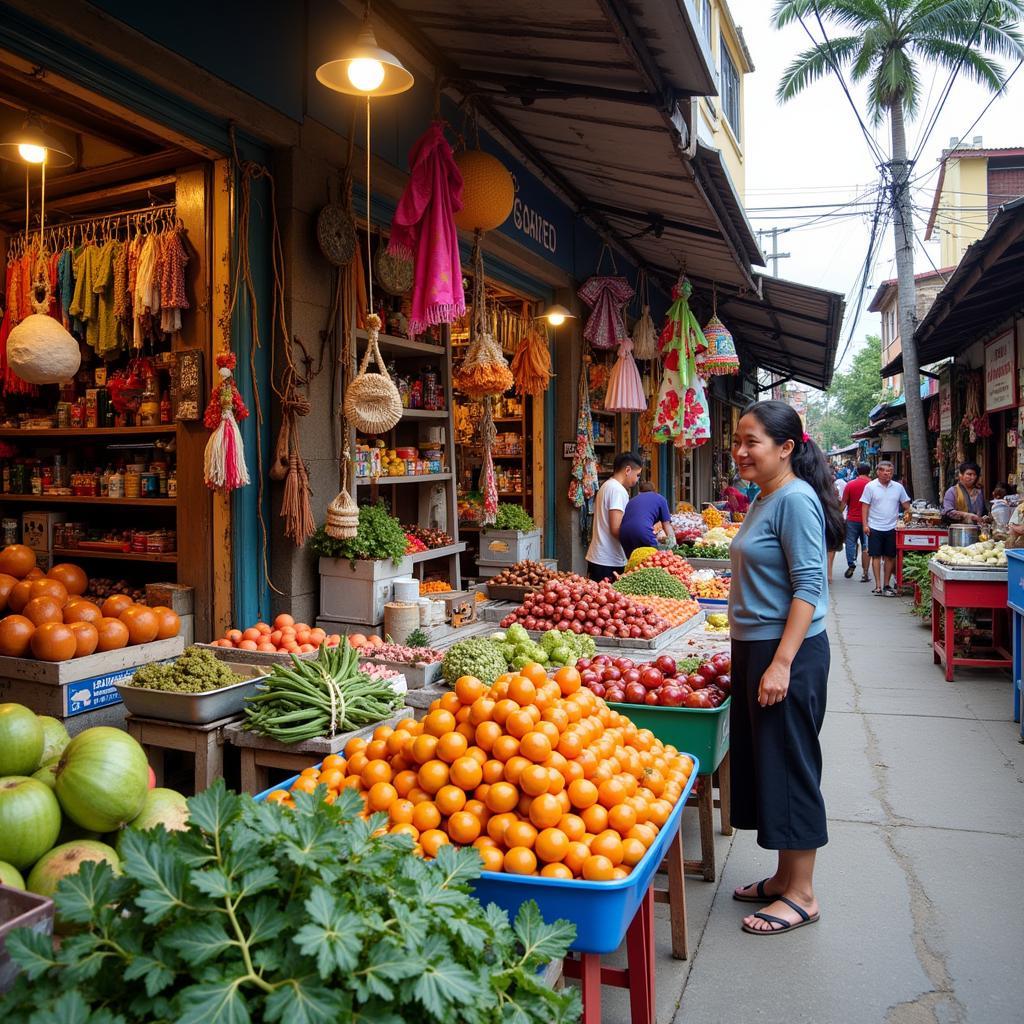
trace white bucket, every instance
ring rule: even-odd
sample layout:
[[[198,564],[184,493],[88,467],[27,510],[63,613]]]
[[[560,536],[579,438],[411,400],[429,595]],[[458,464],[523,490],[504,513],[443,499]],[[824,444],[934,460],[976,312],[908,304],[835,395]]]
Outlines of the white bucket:
[[[394,598],[395,602],[414,603],[418,602],[420,596],[418,580],[411,577],[399,577],[393,580],[394,586]]]

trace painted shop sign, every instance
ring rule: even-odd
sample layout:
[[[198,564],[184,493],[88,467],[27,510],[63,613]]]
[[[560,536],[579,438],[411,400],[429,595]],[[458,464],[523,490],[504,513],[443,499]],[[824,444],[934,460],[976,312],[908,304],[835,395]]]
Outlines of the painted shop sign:
[[[940,433],[948,434],[952,432],[952,393],[950,377],[948,371],[942,374],[939,385],[940,427]]]
[[[985,346],[985,413],[995,412],[1016,406],[1016,347],[1013,332],[1009,330]]]

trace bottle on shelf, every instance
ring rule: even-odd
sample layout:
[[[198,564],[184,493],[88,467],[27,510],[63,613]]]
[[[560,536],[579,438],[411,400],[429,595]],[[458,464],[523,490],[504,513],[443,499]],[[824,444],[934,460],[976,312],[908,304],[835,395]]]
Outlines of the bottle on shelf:
[[[172,423],[172,406],[169,391],[164,390],[161,396],[159,408],[159,418],[160,424],[165,425]]]

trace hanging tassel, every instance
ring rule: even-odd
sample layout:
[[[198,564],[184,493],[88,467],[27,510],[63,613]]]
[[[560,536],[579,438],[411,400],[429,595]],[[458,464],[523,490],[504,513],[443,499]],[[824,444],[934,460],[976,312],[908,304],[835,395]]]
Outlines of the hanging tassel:
[[[249,415],[234,382],[232,371],[237,363],[234,353],[221,353],[216,358],[220,382],[216,385],[204,415],[204,425],[213,431],[204,453],[204,479],[210,488],[228,492],[251,483],[245,462],[243,443],[238,423]]]

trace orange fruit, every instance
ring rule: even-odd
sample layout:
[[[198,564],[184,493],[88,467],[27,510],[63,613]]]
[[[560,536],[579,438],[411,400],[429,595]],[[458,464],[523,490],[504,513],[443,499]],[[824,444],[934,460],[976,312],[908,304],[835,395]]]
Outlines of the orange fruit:
[[[151,609],[158,619],[158,625],[157,640],[168,639],[178,635],[181,629],[181,621],[177,613],[165,606],[156,606]]]
[[[552,753],[552,746],[551,739],[540,730],[527,732],[522,738],[519,745],[522,755],[535,763],[546,762]]]
[[[501,761],[492,758],[488,760],[481,766],[483,783],[488,785],[502,780],[504,776],[504,765]]]
[[[538,830],[528,822],[520,821],[514,821],[509,824],[504,833],[503,842],[509,848],[519,847],[532,849],[538,834]]]
[[[32,581],[30,588],[30,600],[40,597],[51,597],[63,608],[68,600],[68,592],[64,584],[57,579],[42,577]]]
[[[8,574],[20,580],[24,578],[30,571],[36,567],[36,556],[34,551],[26,545],[18,544],[11,544],[0,550],[0,573]]]
[[[507,762],[519,752],[520,744],[519,740],[513,736],[507,735],[501,735],[494,742],[491,752],[493,757],[498,760],[503,762]]]
[[[590,848],[592,854],[605,856],[615,867],[623,861],[623,851],[621,838],[614,830],[608,829],[597,835],[591,843]]]
[[[529,662],[519,670],[519,675],[526,678],[537,687],[542,686],[547,680],[547,672],[543,665],[536,662]]]
[[[581,875],[583,864],[590,855],[589,848],[581,841],[570,841],[569,847],[562,861],[574,875]]]
[[[622,863],[629,867],[635,866],[642,858],[646,852],[646,847],[640,839],[628,837],[622,840]]]
[[[582,811],[580,815],[588,831],[594,834],[602,831],[607,827],[608,813],[606,809],[600,804],[595,804]]]
[[[389,818],[393,824],[407,823],[411,823],[415,806],[412,802],[406,799],[397,799],[392,803],[388,809]]]
[[[117,618],[128,607],[134,603],[130,596],[123,594],[117,594],[109,597],[105,600],[101,608],[104,617],[110,617]]]
[[[517,806],[519,795],[516,787],[507,782],[495,782],[489,789],[485,802],[488,809],[497,814],[510,811]]]
[[[467,791],[473,791],[482,781],[482,767],[475,758],[468,756],[463,756],[452,762],[449,772],[450,783]]]
[[[462,810],[466,802],[466,793],[457,786],[449,784],[441,787],[435,795],[434,801],[441,813],[446,817]]]
[[[562,863],[552,862],[544,865],[540,872],[541,877],[546,877],[557,878],[565,880],[572,879],[573,875],[572,871]]]
[[[524,675],[517,675],[510,681],[508,695],[511,700],[516,702],[521,707],[533,703],[537,693],[537,687],[531,679]]]
[[[25,606],[22,613],[25,617],[30,619],[37,627],[45,623],[63,623],[62,606],[54,597],[47,595],[40,595],[29,600]]]
[[[525,710],[518,710],[508,716],[504,724],[506,732],[517,739],[522,739],[527,733],[532,731],[534,726],[533,717]]]
[[[562,861],[568,852],[570,841],[565,833],[556,828],[545,828],[538,835],[534,844],[535,851],[539,859],[547,863]]]
[[[428,793],[436,793],[449,782],[449,766],[443,761],[435,759],[427,762],[420,767],[418,777],[420,787]]]
[[[50,662],[62,662],[74,657],[77,650],[77,641],[71,628],[58,621],[47,621],[38,626],[32,635],[30,645],[33,656],[39,660]]]
[[[450,763],[464,755],[469,745],[465,736],[458,732],[450,732],[441,736],[438,741],[435,753],[437,758]]]
[[[626,835],[631,828],[637,823],[637,814],[633,807],[624,802],[614,806],[609,810],[608,817],[609,828],[613,829],[621,835]]]
[[[486,688],[481,680],[472,676],[467,675],[460,677],[456,680],[454,692],[462,704],[472,704],[483,696]]]
[[[581,673],[574,667],[567,666],[559,669],[555,674],[553,678],[555,683],[557,683],[561,694],[566,697],[581,690]]]
[[[486,752],[490,752],[495,742],[502,734],[502,726],[495,720],[489,720],[480,723],[476,728],[475,735],[475,741],[476,745]]]
[[[439,829],[430,829],[420,833],[419,841],[425,855],[435,857],[441,846],[449,844],[449,838],[447,834]]]
[[[614,876],[614,864],[604,855],[592,855],[587,857],[583,863],[581,871],[583,878],[589,881],[599,881],[612,880]]]
[[[411,822],[421,833],[426,830],[438,828],[441,822],[441,815],[435,804],[429,800],[417,804],[414,808]]]
[[[99,639],[97,650],[101,652],[123,648],[129,644],[129,631],[127,626],[117,618],[104,616],[97,625]]]
[[[391,833],[401,835],[408,835],[414,843],[419,839],[419,831],[413,824],[404,822],[392,826]]]
[[[438,738],[454,730],[457,724],[452,712],[439,708],[428,713],[423,720],[424,733]]]
[[[606,808],[610,808],[623,802],[628,795],[624,784],[620,780],[612,778],[602,782],[598,788],[598,798],[601,805]]]
[[[437,736],[423,734],[415,737],[412,744],[412,756],[414,761],[422,765],[435,758],[436,751],[438,740]]]
[[[74,622],[68,625],[75,637],[76,645],[76,652],[74,657],[83,657],[88,656],[95,652],[99,639],[98,631],[93,624],[86,622]]]
[[[150,643],[156,639],[159,629],[159,619],[152,609],[142,605],[131,604],[122,611],[118,617],[128,628],[129,634],[129,644],[136,645]]]
[[[509,873],[528,875],[533,873],[537,866],[537,859],[532,850],[521,847],[512,847],[505,855],[503,861],[504,870]]]
[[[398,798],[396,789],[388,782],[380,781],[371,785],[367,793],[367,807],[372,811],[387,811]],[[329,781],[323,775],[320,781],[330,786]]]
[[[27,579],[23,579],[12,588],[8,595],[8,610],[16,614],[20,614],[23,610],[31,598],[31,591],[32,581]]]
[[[564,832],[571,841],[576,841],[581,840],[586,833],[586,826],[582,819],[578,815],[567,813],[562,815],[557,824],[557,828]]]
[[[563,812],[560,804],[556,797],[550,794],[543,794],[533,799],[529,809],[529,816],[532,823],[539,829],[550,828],[556,825],[562,816]]]
[[[484,871],[499,872],[503,870],[504,862],[504,857],[501,851],[495,847],[491,846],[486,846],[482,847],[476,847],[477,851],[483,862]]]
[[[486,721],[490,721],[495,705],[495,701],[485,696],[482,696],[470,705],[468,719],[469,723],[475,727]]]
[[[479,837],[481,830],[481,824],[478,818],[466,811],[458,811],[451,815],[447,824],[448,835],[455,843],[466,844],[472,843]]]
[[[583,810],[597,803],[598,799],[598,788],[589,779],[578,779],[569,784],[568,794],[573,807]]]
[[[518,783],[521,790],[527,795],[536,797],[548,792],[549,784],[548,770],[538,764],[529,764],[520,772]]]
[[[518,821],[515,814],[508,812],[494,814],[487,822],[486,828],[488,836],[497,843],[503,843],[506,829],[512,824]]]
[[[379,782],[390,783],[392,778],[392,769],[388,762],[382,759],[374,759],[368,761],[359,774],[364,785],[369,788]]]

